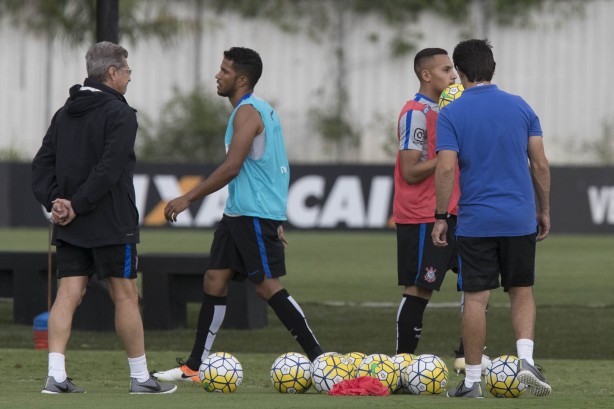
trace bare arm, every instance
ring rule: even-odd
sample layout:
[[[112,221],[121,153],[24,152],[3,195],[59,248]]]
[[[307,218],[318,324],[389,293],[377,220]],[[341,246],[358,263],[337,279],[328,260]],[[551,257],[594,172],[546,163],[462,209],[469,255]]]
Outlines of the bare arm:
[[[420,163],[421,152],[417,150],[409,149],[400,151],[402,174],[405,181],[409,184],[415,184],[424,180],[433,174],[434,174],[437,162],[437,158],[430,159]]]
[[[164,212],[166,220],[173,222],[177,220],[177,215],[186,209],[191,203],[212,193],[224,187],[238,175],[245,160],[250,150],[254,138],[264,130],[264,125],[258,111],[252,105],[242,105],[237,111],[233,120],[233,124],[234,134],[224,162],[207,178],[201,182],[194,188],[185,194],[170,201],[165,208]]]
[[[448,209],[454,187],[457,158],[457,152],[448,150],[443,150],[438,152],[438,161],[435,173],[436,199],[436,213],[446,213]],[[444,220],[436,220],[432,233],[433,243],[437,246],[447,246],[447,241],[446,237],[447,229],[447,222]]]
[[[551,227],[550,222],[550,175],[549,164],[545,154],[542,136],[530,136],[528,146],[528,154],[533,183],[536,196],[538,203],[538,208],[537,215],[539,226],[539,230],[537,238],[538,241],[544,240],[548,235]]]

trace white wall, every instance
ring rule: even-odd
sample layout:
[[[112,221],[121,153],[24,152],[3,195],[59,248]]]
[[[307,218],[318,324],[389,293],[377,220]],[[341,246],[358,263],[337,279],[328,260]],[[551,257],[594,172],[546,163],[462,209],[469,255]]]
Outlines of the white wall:
[[[591,155],[580,150],[581,143],[601,138],[603,120],[614,121],[614,111],[609,73],[614,65],[614,54],[608,44],[614,39],[614,0],[602,0],[587,3],[585,16],[564,21],[546,14],[538,16],[538,24],[528,28],[490,27],[488,34],[493,44],[497,67],[494,82],[507,91],[521,95],[530,103],[541,118],[548,156],[553,164],[591,163]],[[310,127],[308,110],[315,106],[328,106],[334,88],[334,69],[333,40],[316,43],[304,35],[287,34],[263,22],[242,20],[232,15],[205,14],[209,23],[202,40],[202,83],[214,94],[215,76],[222,58],[222,51],[232,46],[245,46],[258,50],[264,60],[264,74],[255,90],[257,94],[273,103],[279,111],[285,131],[290,159],[295,162],[320,162],[333,160],[334,156]],[[69,87],[86,78],[84,57],[87,46],[72,49],[58,40],[51,43],[50,93],[46,92],[47,77],[46,60],[48,49],[46,39],[17,31],[5,21],[0,22],[0,91],[0,149],[15,148],[32,157],[38,148],[52,114],[66,99]],[[350,91],[349,109],[363,136],[358,152],[348,157],[363,162],[393,162],[394,156],[381,149],[384,144],[391,145],[398,112],[405,101],[413,96],[419,86],[412,69],[413,55],[398,59],[391,58],[387,44],[392,34],[380,19],[348,21],[351,32],[347,35],[345,50],[349,64],[347,83]],[[154,40],[125,45],[129,52],[129,62],[134,71],[126,98],[141,114],[154,118],[171,96],[174,86],[184,91],[194,86],[194,39],[185,37],[172,46],[164,48]],[[426,14],[414,28],[424,34],[417,42],[418,48],[443,47],[450,51],[461,38],[451,23]],[[368,41],[367,36],[377,33],[378,42]]]

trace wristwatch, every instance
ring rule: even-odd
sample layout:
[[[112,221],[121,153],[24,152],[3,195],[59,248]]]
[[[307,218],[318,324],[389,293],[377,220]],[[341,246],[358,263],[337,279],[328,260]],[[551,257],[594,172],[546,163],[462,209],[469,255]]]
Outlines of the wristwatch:
[[[449,214],[447,212],[441,213],[437,213],[439,212],[435,211],[435,215],[434,216],[436,220],[446,220],[448,218]]]

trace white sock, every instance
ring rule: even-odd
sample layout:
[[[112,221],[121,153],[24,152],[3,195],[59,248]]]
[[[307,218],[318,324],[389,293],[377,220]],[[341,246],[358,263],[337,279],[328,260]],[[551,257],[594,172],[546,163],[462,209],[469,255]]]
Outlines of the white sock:
[[[146,382],[150,377],[147,366],[146,357],[144,354],[143,356],[135,358],[128,358],[128,361],[130,369],[130,378],[136,378],[138,382]]]
[[[62,383],[66,380],[67,376],[65,368],[65,356],[60,353],[48,353],[48,376],[52,376],[56,382]]]
[[[475,383],[477,382],[481,382],[481,365],[479,364],[477,365],[466,365],[465,371],[466,375],[465,380],[465,386],[469,388],[470,387]]]
[[[520,339],[516,342],[518,357],[520,359],[525,359],[530,365],[534,365],[533,354],[534,345],[534,341],[529,339]]]

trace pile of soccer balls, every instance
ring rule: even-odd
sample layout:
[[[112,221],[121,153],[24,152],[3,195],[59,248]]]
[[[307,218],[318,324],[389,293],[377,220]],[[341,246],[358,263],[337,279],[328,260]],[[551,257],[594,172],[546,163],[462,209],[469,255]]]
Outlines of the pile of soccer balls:
[[[443,360],[432,354],[415,355],[409,354],[400,354],[390,357],[384,354],[365,355],[359,352],[354,352],[344,355],[333,352],[325,353],[311,362],[303,355],[294,351],[280,355],[273,363],[270,370],[270,377],[273,387],[281,393],[296,394],[306,393],[312,385],[317,392],[329,392],[337,383],[362,376],[372,376],[388,389],[389,393],[420,395],[436,395],[444,392],[448,382],[448,370]],[[243,370],[241,364],[233,355],[224,352],[212,353],[203,363],[199,375],[204,389],[209,392],[228,393],[234,392],[243,380]],[[521,396],[526,386],[517,380],[518,358],[510,355],[504,355],[492,360],[486,371],[485,378],[487,390],[495,397],[514,398]]]
[[[428,354],[418,356],[407,354],[401,354],[390,357],[384,354],[378,354],[366,355],[358,352],[354,352],[344,355],[333,352],[326,353],[318,357],[309,365],[308,359],[302,355],[294,352],[281,355],[276,359],[271,368],[271,380],[275,389],[282,393],[305,393],[312,385],[317,392],[329,392],[336,384],[345,380],[365,376],[370,376],[375,378],[392,393],[433,394],[438,394],[444,391],[447,383],[448,371],[444,362],[438,357]]]

